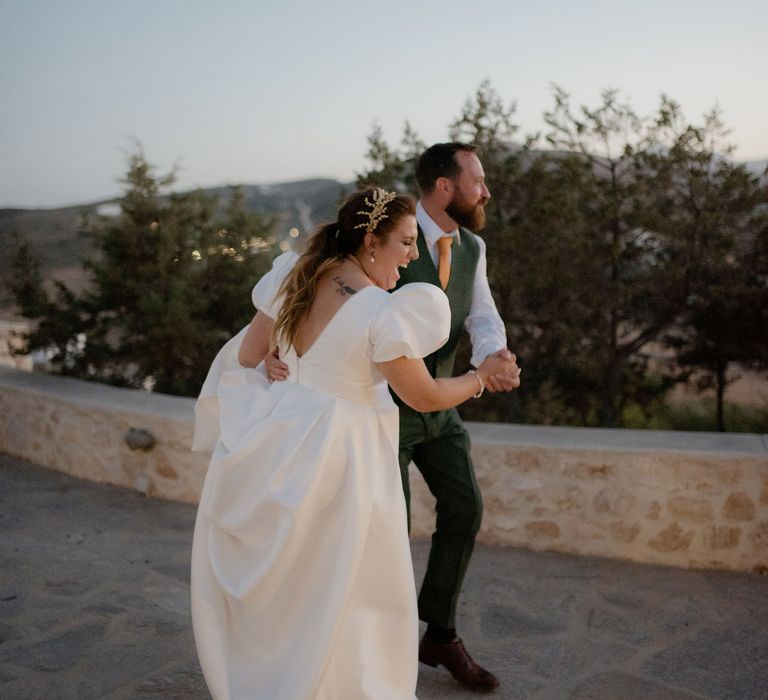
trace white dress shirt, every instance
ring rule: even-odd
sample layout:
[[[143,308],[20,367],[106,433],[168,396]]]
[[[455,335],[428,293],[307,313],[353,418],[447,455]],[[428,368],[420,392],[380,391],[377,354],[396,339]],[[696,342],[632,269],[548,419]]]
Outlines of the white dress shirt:
[[[506,347],[506,333],[504,324],[496,308],[489,286],[487,275],[486,246],[482,238],[476,235],[480,250],[473,286],[473,296],[469,313],[463,325],[470,334],[472,349],[471,364],[476,367],[490,354]],[[446,233],[436,224],[419,202],[416,208],[416,217],[419,226],[424,235],[428,250],[436,269],[438,265],[437,239],[447,235],[454,237],[454,244],[460,244],[458,228]]]

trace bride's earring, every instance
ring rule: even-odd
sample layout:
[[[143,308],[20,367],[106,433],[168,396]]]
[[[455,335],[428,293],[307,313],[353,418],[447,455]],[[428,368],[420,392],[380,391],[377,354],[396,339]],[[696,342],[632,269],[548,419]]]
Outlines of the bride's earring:
[[[373,248],[370,248],[369,250],[370,262],[373,263],[375,262],[375,253]]]

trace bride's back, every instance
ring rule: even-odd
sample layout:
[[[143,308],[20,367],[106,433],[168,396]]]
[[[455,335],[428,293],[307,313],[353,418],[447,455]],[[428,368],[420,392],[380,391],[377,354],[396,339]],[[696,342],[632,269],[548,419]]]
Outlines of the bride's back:
[[[342,306],[358,291],[367,286],[372,286],[370,281],[350,260],[344,260],[323,274],[318,281],[315,297],[308,313],[298,326],[293,345],[298,357],[302,357],[311,348]]]

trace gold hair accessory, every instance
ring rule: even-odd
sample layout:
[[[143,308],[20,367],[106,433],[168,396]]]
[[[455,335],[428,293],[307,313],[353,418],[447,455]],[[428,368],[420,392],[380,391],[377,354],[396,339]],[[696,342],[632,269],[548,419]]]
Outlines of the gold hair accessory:
[[[364,201],[366,206],[370,207],[370,211],[366,210],[357,211],[357,214],[368,216],[368,222],[360,224],[354,227],[355,229],[362,228],[366,228],[366,233],[370,233],[374,232],[379,222],[389,216],[385,212],[386,205],[395,199],[397,195],[396,192],[388,192],[380,188],[376,188],[373,193],[373,203],[366,197]]]

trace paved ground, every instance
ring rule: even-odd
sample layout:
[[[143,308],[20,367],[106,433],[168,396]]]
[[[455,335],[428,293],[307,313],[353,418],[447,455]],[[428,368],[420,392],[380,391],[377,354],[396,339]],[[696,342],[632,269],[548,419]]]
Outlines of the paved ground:
[[[188,566],[194,507],[143,498],[130,491],[83,482],[0,455],[0,699],[208,698],[195,654],[189,619]],[[768,696],[768,579],[752,575],[690,571],[512,549],[478,548],[461,603],[460,628],[471,652],[501,676],[502,686],[493,698],[543,700],[765,700]],[[477,696],[461,691],[444,671],[422,667],[418,695],[423,700],[458,700]],[[417,574],[422,571],[427,550],[424,541],[413,544]]]

